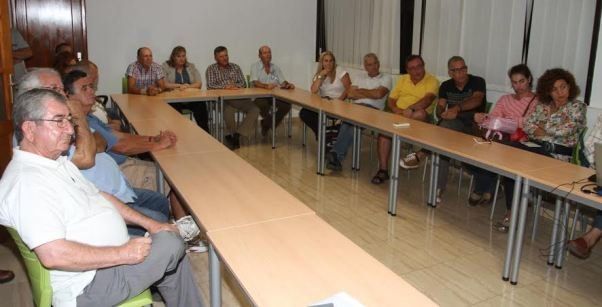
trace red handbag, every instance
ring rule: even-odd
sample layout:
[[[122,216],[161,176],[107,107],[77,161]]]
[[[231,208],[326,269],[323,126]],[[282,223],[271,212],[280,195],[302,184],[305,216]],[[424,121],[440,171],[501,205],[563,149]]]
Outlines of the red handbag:
[[[526,141],[528,140],[528,136],[524,131],[522,128],[518,127],[515,132],[510,135],[510,141],[517,142]],[[522,117],[524,118],[529,109],[531,104],[536,97],[537,96],[534,96],[529,103],[523,113]]]

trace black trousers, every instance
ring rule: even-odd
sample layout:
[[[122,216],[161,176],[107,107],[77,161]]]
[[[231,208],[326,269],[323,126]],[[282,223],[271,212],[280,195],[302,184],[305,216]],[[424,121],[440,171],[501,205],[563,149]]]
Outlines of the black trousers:
[[[198,126],[204,130],[209,133],[208,118],[208,113],[206,105],[206,102],[183,102],[179,103],[170,103],[170,105],[181,113],[185,109],[191,110],[196,121]]]

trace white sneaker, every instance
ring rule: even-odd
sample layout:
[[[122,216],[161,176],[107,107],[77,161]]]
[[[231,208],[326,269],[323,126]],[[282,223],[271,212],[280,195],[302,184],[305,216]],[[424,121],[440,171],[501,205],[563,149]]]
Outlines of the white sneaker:
[[[181,218],[175,222],[176,225],[182,238],[187,242],[193,239],[200,234],[200,230],[190,215],[188,215]]]
[[[203,253],[208,251],[208,246],[207,242],[198,237],[197,236],[198,240],[193,240],[188,242],[188,246],[186,252],[189,253]]]
[[[420,161],[416,153],[415,154],[414,152],[409,154],[405,157],[401,159],[400,159],[399,163],[401,168],[408,169],[415,169],[419,167],[420,165]]]

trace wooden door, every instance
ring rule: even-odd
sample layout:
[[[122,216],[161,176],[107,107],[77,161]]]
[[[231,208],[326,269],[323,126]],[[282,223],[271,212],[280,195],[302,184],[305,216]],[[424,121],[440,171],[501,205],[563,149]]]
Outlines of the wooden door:
[[[8,0],[0,0],[0,175],[2,174],[11,157],[12,151],[11,141],[12,139],[12,121],[10,120],[12,109],[12,93],[10,80],[13,71],[12,60],[12,54],[11,33],[9,23]]]
[[[25,62],[27,67],[52,67],[54,62],[54,48],[61,43],[68,43],[72,45],[74,54],[81,52],[82,59],[87,59],[87,40],[85,16],[85,0],[10,0],[11,6],[12,23],[18,29],[30,46],[33,52],[33,56]]]

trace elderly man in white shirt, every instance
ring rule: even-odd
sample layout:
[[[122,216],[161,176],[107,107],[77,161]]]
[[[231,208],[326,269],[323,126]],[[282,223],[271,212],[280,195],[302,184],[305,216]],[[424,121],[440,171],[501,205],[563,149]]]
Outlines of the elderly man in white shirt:
[[[259,61],[252,65],[250,79],[254,87],[260,88],[271,89],[278,87],[282,89],[295,89],[294,85],[286,80],[280,68],[271,62],[272,58],[271,50],[269,46],[263,46],[259,48]],[[271,127],[271,117],[270,112],[272,105],[272,99],[259,98],[255,100],[255,102],[260,111],[262,117],[261,126],[261,134],[265,137]],[[276,99],[276,110],[275,118],[276,128],[282,120],[291,109],[291,105],[289,103]]]
[[[353,80],[353,84],[347,92],[347,98],[352,100],[353,103],[380,110],[384,109],[386,99],[391,87],[392,82],[390,76],[380,73],[380,64],[377,56],[373,53],[369,53],[364,56],[364,72]],[[325,166],[331,170],[338,171],[342,170],[342,163],[353,140],[353,125],[343,122],[341,125],[335,144],[327,156],[328,164]]]
[[[152,285],[156,285],[168,306],[201,306],[202,302],[187,258],[183,241],[176,232],[175,226],[157,222],[138,213],[107,193],[100,192],[63,154],[71,144],[74,131],[65,97],[55,91],[46,89],[34,89],[19,96],[14,103],[13,118],[16,137],[20,146],[13,150],[13,157],[0,181],[0,224],[15,229],[28,247],[34,251],[43,265],[50,270],[54,306],[113,306],[140,293]],[[126,223],[142,226],[150,233],[149,237],[128,238]]]

